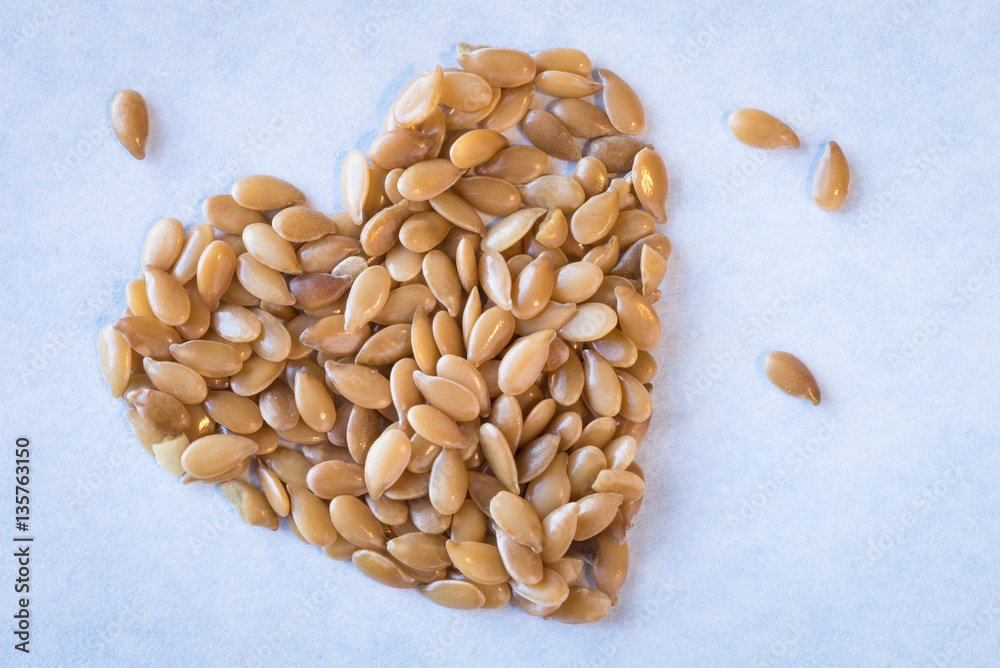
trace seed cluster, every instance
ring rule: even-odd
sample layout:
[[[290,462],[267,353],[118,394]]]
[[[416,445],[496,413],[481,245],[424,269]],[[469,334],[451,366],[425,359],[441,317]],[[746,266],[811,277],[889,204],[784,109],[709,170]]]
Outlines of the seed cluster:
[[[466,609],[514,604],[527,613],[570,623],[600,621],[613,605],[629,571],[626,534],[644,498],[644,474],[634,459],[650,423],[660,321],[654,309],[671,246],[655,226],[666,221],[667,173],[660,155],[635,137],[645,126],[644,110],[632,88],[607,69],[591,80],[592,62],[579,50],[564,48],[535,53],[460,44],[457,69],[436,68],[415,78],[400,95],[368,155],[354,150],[341,169],[345,212],[329,217],[305,206],[300,190],[272,176],[248,176],[203,204],[205,221],[186,230],[171,217],[154,224],[142,252],[142,276],[128,284],[126,315],[100,332],[101,367],[114,396],[126,400],[129,425],[163,469],[187,482],[216,483],[246,522],[276,530],[282,517],[299,538],[389,587],[415,588],[438,605]],[[531,144],[513,145],[503,133],[518,125]],[[549,158],[577,161],[571,175],[560,174]],[[584,99],[602,92],[603,108]],[[559,98],[547,107],[539,93]]]

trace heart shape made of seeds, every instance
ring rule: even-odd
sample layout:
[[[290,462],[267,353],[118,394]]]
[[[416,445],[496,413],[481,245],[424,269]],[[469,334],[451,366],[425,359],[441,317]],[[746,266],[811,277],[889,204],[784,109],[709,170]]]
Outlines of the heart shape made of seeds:
[[[329,217],[306,206],[301,190],[273,176],[248,176],[203,203],[204,222],[186,229],[169,217],[152,226],[141,254],[142,276],[127,284],[125,316],[99,333],[101,369],[136,436],[164,470],[184,481],[216,484],[246,522],[276,531],[283,517],[297,537],[391,588],[415,588],[438,605],[467,609],[513,604],[530,614],[572,623],[599,621],[610,611],[628,574],[627,534],[644,497],[644,473],[634,459],[650,423],[660,321],[654,308],[672,246],[656,225],[666,223],[667,172],[662,158],[636,137],[646,127],[643,106],[630,86],[608,69],[593,80],[591,60],[579,49],[557,48],[536,53],[458,44],[458,69],[437,67],[415,78],[400,94],[368,154],[353,150],[344,161],[341,178],[344,212]],[[530,143],[512,145],[518,126]],[[604,108],[585,99],[601,93]]]

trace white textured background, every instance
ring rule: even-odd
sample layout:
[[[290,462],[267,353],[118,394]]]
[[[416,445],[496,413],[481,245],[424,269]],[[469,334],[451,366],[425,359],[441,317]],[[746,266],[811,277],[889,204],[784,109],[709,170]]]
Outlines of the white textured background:
[[[0,665],[184,665],[518,665],[537,660],[544,665],[997,665],[1000,648],[1000,461],[998,433],[1000,234],[997,217],[999,11],[995,2],[889,2],[627,3],[493,1],[474,7],[453,3],[269,3],[234,0],[158,3],[7,0],[0,9],[0,156],[3,377],[0,541],[10,541],[13,439],[26,434],[33,442],[33,655],[23,659],[11,649],[13,559],[0,556]],[[647,105],[648,137],[665,157],[672,181],[667,232],[675,246],[659,311],[665,324],[654,426],[639,454],[648,482],[645,505],[630,539],[633,566],[620,603],[600,626],[569,627],[508,610],[461,613],[434,606],[415,593],[386,589],[299,543],[285,528],[276,534],[242,524],[214,488],[184,487],[161,472],[135,441],[99,375],[95,336],[124,309],[123,285],[137,274],[139,249],[150,224],[167,214],[194,224],[202,201],[245,173],[273,173],[298,184],[323,211],[339,207],[338,166],[348,149],[367,148],[397,91],[415,74],[452,59],[458,40],[535,50],[570,44],[628,79]],[[790,122],[804,142],[799,151],[761,152],[739,144],[726,132],[725,116],[738,106],[759,106]],[[818,148],[830,138],[840,142],[852,167],[851,195],[841,213],[822,213],[809,200],[809,178]],[[107,116],[112,95],[123,86],[143,92],[152,126],[147,159],[137,163],[115,142]],[[810,364],[824,391],[820,408],[783,396],[763,379],[760,357],[772,348],[792,351]]]

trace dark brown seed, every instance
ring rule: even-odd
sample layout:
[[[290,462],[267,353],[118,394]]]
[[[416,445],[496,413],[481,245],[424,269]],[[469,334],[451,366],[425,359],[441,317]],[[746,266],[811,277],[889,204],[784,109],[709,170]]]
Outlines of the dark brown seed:
[[[557,158],[574,161],[581,159],[581,154],[570,133],[561,121],[551,113],[540,110],[529,110],[522,122],[522,129],[530,142],[550,155]]]
[[[635,155],[641,150],[649,145],[628,136],[620,135],[601,137],[592,140],[585,149],[585,155],[599,158],[610,173],[617,173],[626,172],[631,169]]]
[[[550,108],[551,113],[559,119],[572,136],[591,139],[615,134],[615,130],[605,112],[595,105],[580,99],[569,98],[556,101]]]

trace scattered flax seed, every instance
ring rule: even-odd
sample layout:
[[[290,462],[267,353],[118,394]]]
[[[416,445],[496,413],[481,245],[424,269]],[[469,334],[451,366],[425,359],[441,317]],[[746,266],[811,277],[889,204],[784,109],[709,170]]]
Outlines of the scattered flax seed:
[[[764,372],[770,382],[787,394],[804,399],[815,405],[819,405],[821,399],[819,387],[812,373],[801,360],[787,352],[773,351],[766,356],[763,364]]]

